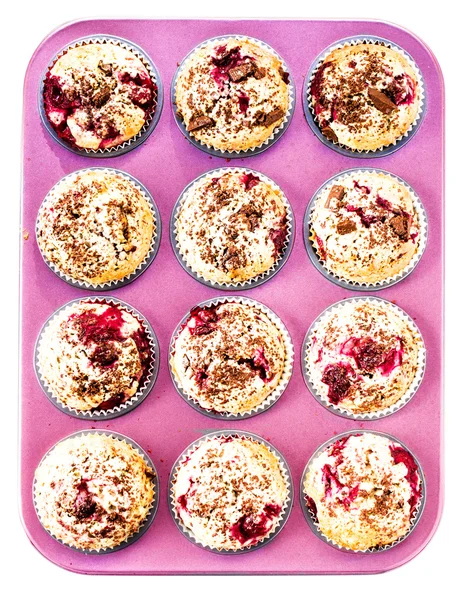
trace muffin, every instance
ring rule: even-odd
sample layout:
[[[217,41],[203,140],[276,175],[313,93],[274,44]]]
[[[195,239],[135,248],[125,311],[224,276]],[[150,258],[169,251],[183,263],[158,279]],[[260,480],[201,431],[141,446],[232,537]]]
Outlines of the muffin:
[[[419,215],[409,188],[390,174],[375,172],[358,171],[340,177],[323,189],[314,202],[309,225],[310,240],[319,258],[326,269],[334,275],[349,282],[361,284],[377,284],[402,273],[421,250],[424,243]]]
[[[277,528],[287,505],[289,494],[287,479],[277,458],[263,443],[236,435],[229,435],[201,441],[180,463],[174,475],[171,494],[175,515],[182,527],[200,544],[218,550],[240,550],[254,545],[269,537]]]
[[[311,81],[309,92],[310,96],[309,100],[317,122],[322,132],[327,139],[351,149],[362,151],[373,151],[394,143],[412,127],[418,116],[422,95],[421,85],[415,67],[402,53],[385,45],[370,43],[362,43],[354,45],[345,45],[330,52],[317,68]]]
[[[62,406],[77,411],[111,410],[122,405],[133,398],[148,380],[151,366],[154,359],[150,346],[149,335],[140,321],[130,312],[122,306],[100,300],[83,299],[66,307],[53,317],[43,331],[38,344],[38,367],[41,380]]]
[[[267,272],[276,265],[288,243],[289,235],[288,211],[285,199],[279,188],[266,179],[244,169],[230,169],[223,172],[212,172],[203,176],[199,181],[190,187],[181,201],[176,217],[175,228],[176,241],[179,252],[188,267],[204,279],[219,284],[233,284],[246,282]]]
[[[423,373],[423,343],[417,328],[405,314],[390,303],[365,298],[335,305],[313,325],[307,349],[306,360],[309,379],[322,402],[355,415],[383,411],[398,404],[403,399],[409,400],[420,380]]]
[[[146,67],[133,51],[114,43],[91,42],[68,49],[56,61],[46,74],[43,91],[43,100],[45,114],[51,126],[60,138],[72,146],[81,149],[96,151],[115,147],[137,135],[151,117],[156,104],[157,87]]]
[[[35,472],[34,500],[38,517],[45,529],[54,537],[65,544],[84,551],[106,551],[117,547],[139,531],[153,504],[154,498],[154,472],[141,455],[132,445],[123,440],[101,433],[88,433],[63,439],[45,456]]]
[[[423,494],[423,484],[417,463],[411,453],[398,443],[382,435],[369,432],[346,435],[330,444],[311,460],[303,487],[308,508],[316,522],[319,530],[327,539],[342,548],[357,551],[376,550],[395,543],[410,532]]]
[[[236,415],[248,412],[262,405],[269,396],[282,382],[286,359],[286,351],[283,335],[276,325],[261,308],[236,301],[225,301],[215,306],[207,307],[197,307],[191,310],[189,317],[173,343],[170,363],[173,375],[182,390],[202,408],[211,411]]]
[[[37,241],[44,259],[59,273],[78,282],[95,286],[121,280],[134,273],[147,257],[156,234],[156,225],[150,204],[140,188],[126,176],[112,170],[87,170],[77,172],[63,179],[50,192],[41,206],[37,221]]]
[[[221,40],[212,40],[196,48],[183,64],[176,81],[175,92],[176,110],[186,129],[197,141],[215,149],[229,152],[250,150],[264,143],[286,119],[290,106],[289,75],[284,69],[283,63],[271,50],[252,39],[231,37]]]

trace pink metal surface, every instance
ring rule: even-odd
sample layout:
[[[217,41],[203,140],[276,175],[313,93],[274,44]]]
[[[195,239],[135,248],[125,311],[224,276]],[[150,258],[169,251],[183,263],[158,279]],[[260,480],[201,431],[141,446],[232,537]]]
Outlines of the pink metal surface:
[[[26,531],[35,547],[54,563],[76,572],[114,574],[235,573],[371,573],[385,571],[407,562],[425,547],[438,523],[442,502],[441,441],[442,412],[443,156],[443,85],[440,70],[428,48],[412,34],[395,26],[378,22],[340,21],[211,21],[99,20],[68,24],[45,40],[33,56],[26,75],[24,105],[23,227],[31,234],[23,243],[22,278],[21,510]],[[128,415],[95,425],[133,437],[152,457],[160,473],[160,507],[153,525],[143,538],[125,550],[104,556],[86,556],[61,546],[44,532],[34,512],[31,489],[34,471],[43,454],[58,440],[72,432],[87,428],[90,424],[61,413],[46,399],[34,375],[33,347],[42,324],[63,303],[88,294],[59,280],[43,263],[34,235],[35,218],[43,197],[61,177],[77,169],[94,166],[117,167],[137,177],[152,193],[161,213],[164,233],[155,262],[140,278],[113,294],[140,310],[152,324],[161,346],[161,367],[155,387],[144,403]],[[230,423],[216,421],[194,411],[176,394],[168,372],[167,353],[171,334],[183,314],[197,303],[220,294],[192,279],[177,263],[168,238],[168,223],[173,206],[183,188],[202,172],[227,165],[254,167],[275,180],[283,189],[294,209],[297,235],[289,261],[274,279],[244,294],[266,304],[282,318],[292,337],[296,353],[293,377],[284,395],[268,412],[238,423],[238,427],[268,438],[287,459],[295,482],[295,504],[285,529],[272,543],[254,552],[238,556],[217,556],[191,544],[179,533],[167,510],[167,483],[169,470],[180,453],[194,440],[209,430],[227,428]],[[376,295],[394,301],[414,318],[424,336],[429,357],[424,381],[412,402],[393,416],[368,424],[350,422],[323,409],[306,389],[300,369],[300,348],[309,324],[331,303],[355,295],[325,280],[310,263],[304,247],[301,230],[304,210],[315,190],[332,175],[347,168],[366,166],[384,168],[406,179],[421,198],[429,218],[429,242],[421,263],[407,279]],[[299,480],[305,464],[318,445],[335,434],[353,429],[358,425],[396,435],[415,452],[422,464],[427,480],[427,503],[421,522],[409,538],[389,552],[366,556],[341,553],[316,538],[306,526],[298,500]],[[275,48],[290,66],[296,85],[297,104],[293,121],[285,135],[270,149],[257,156],[231,162],[208,156],[184,140],[174,121],[169,98],[169,84],[179,62],[195,45],[210,37],[235,33],[260,38]],[[136,42],[151,56],[160,72],[165,88],[165,108],[155,131],[142,146],[122,156],[103,160],[78,156],[57,145],[41,124],[37,107],[37,94],[40,78],[49,61],[61,47],[84,35],[111,34]],[[343,157],[320,143],[309,129],[303,114],[301,96],[304,76],[315,57],[326,47],[343,37],[366,34],[381,36],[400,45],[412,55],[425,77],[428,98],[427,113],[418,134],[403,148],[388,157],[369,159]]]

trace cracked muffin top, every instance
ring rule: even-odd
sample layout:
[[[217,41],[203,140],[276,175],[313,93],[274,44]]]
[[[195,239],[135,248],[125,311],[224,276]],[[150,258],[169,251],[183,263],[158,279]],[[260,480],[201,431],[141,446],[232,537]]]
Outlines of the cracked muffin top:
[[[419,217],[411,194],[408,188],[392,176],[382,173],[359,172],[341,177],[325,188],[315,201],[315,205],[310,217],[310,238],[317,254],[326,268],[336,276],[352,282],[373,284],[381,282],[402,272],[410,263],[423,242]]]
[[[92,42],[87,44],[68,49],[53,65],[46,75],[43,95],[45,112],[49,122],[60,138],[76,148],[91,150],[107,149],[121,144],[137,135],[150,117],[156,105],[157,88],[143,62],[131,51],[116,44]]]
[[[90,170],[76,173],[58,183],[51,191],[40,208],[37,225],[37,240],[44,258],[63,274],[78,281],[95,285],[120,280],[134,272],[147,256],[156,230],[153,214],[148,201],[142,192],[132,181],[118,173],[104,170]]]
[[[311,339],[308,343],[308,362],[311,379],[315,388],[325,402],[356,414],[383,410],[398,403],[414,382],[419,367],[419,353],[423,343],[417,332],[399,311],[392,306],[365,299],[335,306],[323,316],[313,328]]]
[[[284,70],[282,62],[269,50],[249,39],[238,39],[230,37],[224,40],[210,42],[196,49],[185,62],[176,82],[175,100],[177,112],[184,123],[188,132],[197,140],[216,149],[224,151],[243,151],[259,146],[269,138],[277,127],[283,123],[289,108],[289,75]]]
[[[198,447],[192,450],[180,464],[176,473],[172,488],[172,497],[177,514],[183,525],[190,530],[196,541],[219,550],[237,550],[254,545],[271,534],[278,525],[289,491],[277,458],[263,443],[235,436],[225,436],[200,442]]]
[[[34,496],[37,513],[42,524],[49,533],[64,543],[85,551],[102,551],[116,547],[138,532],[152,505],[154,497],[153,479],[155,475],[138,451],[128,443],[105,434],[94,433],[68,438],[58,443],[44,458],[36,470]]]
[[[267,182],[260,179],[258,175],[241,169],[230,169],[220,176],[210,174],[203,177],[190,188],[183,199],[176,220],[176,238],[180,253],[188,266],[200,276],[210,281],[222,284],[245,282],[266,272],[277,263],[288,240],[288,230],[287,211],[281,191]]]
[[[311,463],[304,484],[305,500],[321,531],[327,538],[343,548],[359,551],[379,548],[391,544],[409,532],[417,506],[422,496],[422,484],[417,465],[412,455],[399,444],[381,435],[365,432],[344,437],[327,446]]]
[[[79,301],[65,308],[54,317],[45,328],[40,339],[38,355],[39,370],[42,379],[58,401],[68,408],[80,411],[97,410],[109,410],[121,405],[135,395],[146,379],[153,359],[146,330],[134,315],[121,307],[100,301],[91,302]]]
[[[322,132],[328,139],[355,150],[373,151],[393,143],[410,129],[417,117],[422,91],[419,86],[417,74],[407,59],[399,52],[386,46],[369,43],[362,43],[333,50],[323,61],[316,71],[310,85],[311,103]]]
[[[203,408],[214,411],[236,414],[252,410],[262,403],[273,392],[280,382],[284,369],[286,354],[283,336],[271,319],[259,308],[236,302],[224,302],[216,306],[193,309],[175,341],[171,363],[173,373],[187,395],[193,399]]]

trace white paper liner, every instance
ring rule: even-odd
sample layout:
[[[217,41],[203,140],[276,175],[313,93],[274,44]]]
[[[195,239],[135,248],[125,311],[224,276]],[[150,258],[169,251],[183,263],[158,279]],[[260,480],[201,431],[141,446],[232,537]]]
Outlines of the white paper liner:
[[[367,296],[363,297],[353,297],[333,304],[317,317],[309,329],[305,337],[302,348],[302,370],[306,385],[317,401],[331,412],[338,415],[349,419],[367,421],[380,419],[395,413],[409,403],[416,393],[423,379],[426,365],[426,350],[421,332],[410,316],[403,310],[391,302],[374,296]],[[316,328],[323,322],[329,319],[332,313],[343,306],[351,302],[356,303],[376,303],[387,310],[391,310],[406,323],[417,337],[418,344],[417,368],[414,378],[403,396],[393,405],[384,409],[369,412],[357,413],[330,402],[322,391],[317,388],[312,376],[310,362],[310,350],[313,338],[316,334]]]
[[[365,555],[384,552],[393,548],[409,537],[417,525],[422,515],[426,500],[426,485],[424,473],[420,463],[415,456],[404,443],[397,438],[389,434],[365,429],[348,431],[333,437],[318,447],[309,460],[303,472],[300,485],[300,501],[305,518],[314,534],[320,539],[329,545],[342,552],[360,555]],[[410,527],[406,534],[389,544],[364,550],[355,550],[339,545],[324,534],[321,530],[316,516],[306,504],[305,481],[312,463],[325,449],[336,441],[350,435],[360,434],[369,433],[384,437],[398,444],[408,452],[414,460],[418,468],[420,480],[420,498],[414,509],[413,515],[410,520]]]
[[[407,277],[415,268],[420,261],[426,248],[428,237],[428,220],[424,206],[412,187],[400,177],[381,169],[349,169],[331,178],[323,184],[313,197],[308,206],[305,215],[305,223],[304,230],[305,244],[310,244],[320,267],[321,274],[330,275],[329,280],[348,289],[359,290],[363,289],[368,290],[381,289],[392,286]],[[419,234],[417,240],[417,249],[408,265],[398,273],[394,275],[373,283],[359,282],[337,274],[326,266],[325,262],[319,255],[312,241],[312,232],[311,227],[312,215],[321,196],[325,189],[355,175],[368,174],[383,174],[405,187],[411,197],[415,213],[419,226]]]
[[[222,412],[202,407],[198,400],[187,394],[175,372],[174,363],[175,345],[183,325],[190,316],[190,311],[185,315],[173,333],[169,349],[169,369],[172,380],[177,390],[184,400],[194,408],[209,417],[227,420],[238,420],[248,418],[266,411],[276,403],[285,391],[293,372],[294,348],[289,332],[278,316],[263,304],[245,297],[235,296],[221,296],[199,304],[198,306],[207,308],[230,302],[253,307],[262,311],[271,321],[275,325],[282,337],[285,350],[285,357],[283,371],[277,386],[258,406],[238,413]]]
[[[114,168],[92,167],[75,171],[64,177],[55,184],[47,194],[42,203],[39,209],[36,222],[36,238],[41,255],[46,265],[60,278],[73,286],[93,291],[106,291],[124,286],[130,283],[145,271],[153,261],[159,248],[161,235],[161,224],[160,215],[152,197],[146,188],[135,178],[131,175],[125,172]],[[62,272],[55,264],[49,261],[45,255],[39,242],[38,231],[40,224],[41,215],[46,205],[52,198],[57,187],[68,180],[73,180],[78,175],[93,171],[100,171],[112,175],[118,175],[131,183],[143,197],[146,201],[153,219],[154,228],[150,246],[144,258],[132,272],[119,279],[114,279],[100,284],[96,284],[81,280],[75,278]]]
[[[222,555],[236,555],[246,553],[258,549],[266,544],[279,534],[287,521],[293,504],[293,485],[289,467],[285,459],[276,448],[264,439],[255,434],[243,431],[231,430],[221,430],[203,436],[188,446],[175,463],[170,474],[168,488],[168,496],[170,512],[177,527],[189,541],[211,552]],[[231,436],[256,442],[265,446],[277,460],[287,488],[287,496],[275,525],[270,532],[253,544],[236,549],[218,549],[202,542],[195,537],[192,531],[185,526],[176,509],[174,489],[178,472],[183,462],[204,442],[219,438],[227,438]]]
[[[281,62],[283,70],[289,74],[290,78],[287,85],[289,96],[289,105],[283,120],[281,124],[275,128],[269,137],[262,143],[254,147],[244,150],[225,150],[217,148],[210,144],[204,142],[193,135],[194,132],[188,132],[184,126],[183,119],[180,119],[185,132],[194,142],[202,147],[225,155],[229,154],[237,157],[242,154],[255,152],[271,145],[275,140],[275,136],[287,127],[293,115],[295,103],[295,89],[294,82],[287,65],[280,55],[270,46],[262,41],[252,37],[240,35],[227,35],[209,39],[194,48],[182,61],[172,83],[173,95],[176,106],[176,89],[178,77],[188,65],[189,61],[197,51],[210,45],[222,45],[231,39],[242,40],[247,40],[258,45],[266,51],[272,54]]]
[[[291,205],[281,188],[272,180],[258,171],[242,167],[227,167],[206,172],[188,185],[183,191],[174,207],[171,218],[171,242],[175,253],[183,268],[198,281],[216,289],[229,290],[235,289],[240,290],[249,289],[260,285],[272,277],[283,267],[289,256],[292,249],[294,238],[294,216]],[[286,209],[287,229],[286,239],[277,258],[273,264],[267,271],[243,281],[235,282],[219,283],[200,274],[195,270],[181,250],[177,235],[177,220],[186,199],[190,197],[199,186],[207,179],[218,178],[229,172],[256,175],[259,179],[280,194],[280,198]]]
[[[50,532],[43,524],[41,520],[40,513],[36,500],[36,478],[34,473],[32,489],[33,502],[37,517],[41,525],[47,534],[62,545],[76,551],[86,555],[103,555],[124,549],[137,541],[149,528],[154,520],[157,512],[159,501],[159,491],[158,474],[152,460],[144,450],[132,439],[124,435],[112,431],[95,429],[93,430],[83,430],[69,435],[55,443],[43,456],[36,470],[47,456],[54,450],[57,445],[70,438],[79,437],[84,437],[95,434],[104,436],[123,441],[131,446],[143,460],[153,473],[152,481],[153,487],[153,498],[148,511],[144,519],[140,524],[139,529],[131,534],[122,542],[116,546],[105,549],[89,550],[84,549],[65,542]]]
[[[355,39],[342,40],[336,44],[329,46],[323,53],[315,66],[311,71],[307,87],[307,98],[309,110],[311,111],[315,124],[319,126],[319,121],[314,109],[311,93],[311,83],[320,67],[328,55],[335,50],[348,46],[364,44],[368,44],[385,46],[399,53],[409,64],[416,76],[419,93],[419,104],[416,118],[405,133],[397,138],[390,144],[384,145],[372,150],[364,150],[356,149],[332,140],[329,140],[334,147],[345,149],[355,154],[372,154],[380,152],[392,146],[396,146],[398,142],[408,137],[411,132],[423,116],[426,96],[424,82],[422,74],[412,57],[400,47],[390,41],[370,36],[363,36]]]
[[[143,126],[140,131],[129,139],[116,146],[102,149],[91,149],[74,146],[62,139],[50,124],[48,118],[43,109],[43,92],[41,87],[39,101],[40,110],[42,118],[48,130],[59,143],[69,149],[83,155],[94,156],[98,156],[126,152],[134,142],[138,142],[143,138],[147,138],[152,131],[148,131],[155,115],[160,116],[163,102],[162,97],[162,89],[159,77],[155,72],[150,60],[144,52],[134,44],[125,39],[114,36],[97,35],[79,39],[61,49],[49,64],[42,78],[41,85],[43,86],[46,76],[51,70],[56,62],[71,49],[93,43],[117,45],[132,53],[141,61],[148,72],[152,82],[155,87],[155,103],[151,112],[147,117]]]
[[[116,298],[109,296],[92,296],[78,299],[65,304],[49,317],[43,326],[37,339],[34,355],[34,367],[41,387],[48,399],[65,413],[78,418],[95,421],[112,419],[127,413],[140,405],[150,392],[156,380],[159,367],[159,346],[154,331],[144,316],[130,305]],[[43,336],[48,326],[65,311],[72,307],[76,307],[83,303],[101,303],[117,307],[133,315],[142,326],[148,340],[152,360],[146,373],[143,373],[144,381],[135,394],[123,403],[110,409],[102,410],[95,409],[83,411],[69,407],[56,396],[45,379],[40,366],[40,356],[43,340]]]

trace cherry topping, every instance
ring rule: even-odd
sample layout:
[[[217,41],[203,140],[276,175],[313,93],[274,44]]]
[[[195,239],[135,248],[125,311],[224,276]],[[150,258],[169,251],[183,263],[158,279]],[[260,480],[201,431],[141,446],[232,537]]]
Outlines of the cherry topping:
[[[270,229],[269,236],[274,245],[274,249],[273,256],[276,257],[279,255],[285,243],[287,236],[287,227],[285,223],[281,228],[277,229]]]
[[[238,364],[248,364],[251,369],[257,372],[258,376],[266,383],[272,379],[272,374],[270,377],[270,366],[264,354],[264,349],[257,349],[255,352],[253,357],[249,359],[245,358],[241,358],[238,360]]]
[[[194,322],[187,325],[191,335],[204,335],[209,333],[215,329],[216,327],[215,323],[219,320],[216,309],[211,307],[207,308],[195,307],[190,311],[190,315]]]
[[[74,502],[74,508],[77,519],[82,520],[91,517],[94,513],[96,509],[96,504],[93,499],[93,495],[89,492],[87,482],[86,480],[82,480],[77,489],[77,494],[76,498]]]
[[[262,537],[268,532],[271,527],[273,518],[279,515],[281,507],[272,504],[266,505],[261,515],[244,515],[235,523],[230,528],[230,533],[232,537],[238,540],[241,544],[245,544],[248,540],[254,540]]]
[[[338,404],[348,393],[351,386],[351,382],[347,375],[353,372],[350,365],[340,363],[338,364],[328,365],[325,369],[321,381],[327,385],[328,385],[328,397],[333,404]]]
[[[239,96],[238,98],[239,104],[239,108],[240,112],[244,114],[246,113],[249,106],[250,99],[245,93],[241,91]]]
[[[410,453],[402,447],[392,445],[390,447],[390,451],[394,460],[395,464],[402,463],[407,467],[407,471],[406,478],[411,487],[412,495],[409,501],[411,510],[415,507],[420,497],[420,478],[418,472],[418,467],[414,459]]]
[[[358,367],[363,370],[370,371],[382,364],[383,360],[383,347],[370,338],[360,338],[352,337],[344,343],[340,351],[342,354],[353,357]]]
[[[84,344],[99,343],[103,343],[109,341],[122,341],[126,338],[121,332],[124,322],[121,311],[115,307],[109,306],[103,313],[99,314],[90,311],[80,314],[72,314],[69,318],[78,329],[79,333],[79,338]]]
[[[364,194],[369,194],[371,190],[370,189],[370,188],[366,186],[362,186],[356,181],[354,181],[354,188],[359,190]]]
[[[240,180],[243,184],[246,191],[248,191],[257,185],[261,181],[258,176],[252,173],[247,173],[243,174]]]
[[[388,91],[388,93],[393,101],[397,106],[411,104],[415,98],[415,84],[411,77],[408,74],[404,73],[399,75],[395,76],[392,84]]]
[[[360,217],[362,223],[367,229],[374,223],[378,221],[378,218],[374,215],[365,215],[363,207],[355,207],[351,205],[347,205],[345,209],[349,212],[353,212],[357,213]]]

